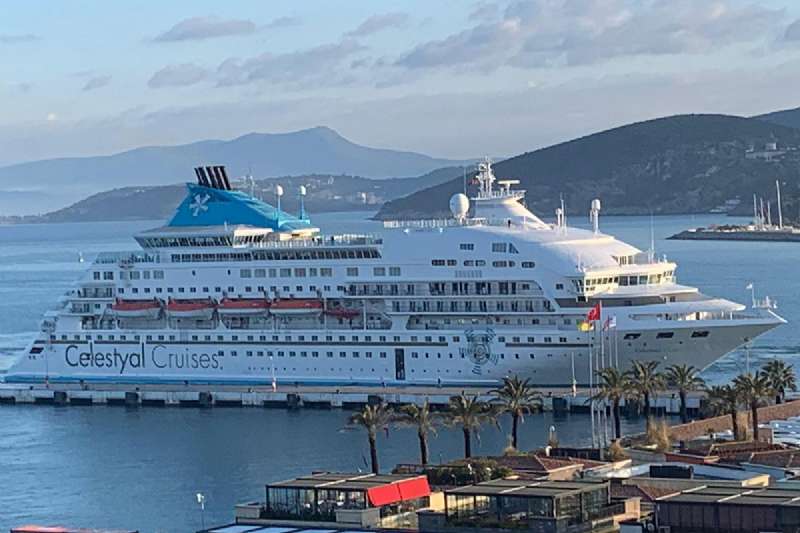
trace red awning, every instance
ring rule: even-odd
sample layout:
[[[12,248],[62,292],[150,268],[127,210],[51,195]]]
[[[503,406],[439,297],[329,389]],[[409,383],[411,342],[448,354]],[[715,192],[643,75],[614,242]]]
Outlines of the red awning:
[[[402,481],[368,489],[367,494],[369,502],[372,506],[378,507],[394,503],[421,498],[430,495],[431,491],[426,477],[422,476],[420,477]]]

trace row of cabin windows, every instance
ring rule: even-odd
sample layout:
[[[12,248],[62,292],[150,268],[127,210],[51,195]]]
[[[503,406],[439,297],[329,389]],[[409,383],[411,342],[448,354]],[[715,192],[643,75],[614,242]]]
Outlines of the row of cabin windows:
[[[185,254],[171,254],[171,261],[176,263],[199,262],[261,261],[301,260],[344,259],[373,259],[382,257],[377,249],[360,249],[314,250],[278,250],[229,253]]]
[[[691,332],[691,338],[705,338],[709,336],[709,331],[705,330],[700,330]],[[656,336],[657,339],[668,339],[673,338],[675,333],[671,331],[664,332],[658,332]],[[640,338],[642,334],[640,333],[626,333],[623,338],[625,340],[635,340]]]
[[[458,264],[457,260],[453,259],[431,259],[431,266],[457,266]],[[512,260],[509,261],[505,260],[500,260],[496,261],[492,261],[492,267],[501,268],[516,267],[516,262]],[[486,266],[486,261],[481,259],[476,260],[463,260],[463,266],[468,267],[479,267]],[[522,268],[535,268],[535,262],[531,261],[523,261],[521,264]]]
[[[268,277],[272,278],[279,277],[332,277],[333,275],[333,269],[329,267],[311,268],[282,268],[278,269],[274,268],[264,269],[265,268],[248,269],[240,269],[240,278],[263,278]]]
[[[294,336],[285,334],[282,339],[280,335],[233,335],[229,336],[205,334],[207,335],[192,335],[190,340],[195,341],[223,342],[228,341],[235,342],[239,341],[256,342],[321,342],[321,335],[300,335]],[[324,342],[388,342],[388,336],[382,335],[376,337],[372,335],[359,336],[354,334],[349,338],[345,335],[324,335]],[[85,335],[85,340],[116,340],[125,341],[129,340],[140,341],[143,336],[139,335],[130,336],[123,334],[117,336],[113,334],[107,335],[100,334],[96,335]],[[179,338],[175,335],[146,335],[144,340],[175,341]],[[447,336],[437,336],[437,340],[433,341],[433,336],[424,336],[424,342],[430,343],[434,342],[447,343]],[[418,336],[414,335],[409,338],[411,342],[420,342]],[[402,342],[400,336],[392,336],[392,342]],[[460,342],[460,336],[452,336],[452,342],[456,343]],[[61,340],[68,340],[69,335],[61,335]],[[74,335],[73,340],[81,340],[81,335]],[[54,334],[51,338],[55,340]]]
[[[220,294],[224,292],[231,294],[237,293],[237,288],[232,286],[223,289],[223,287],[214,287],[213,290],[209,287],[202,287],[200,288],[192,286],[187,288],[183,287],[168,287],[165,289],[161,287],[152,288],[148,287],[141,288],[133,287],[129,289],[131,294],[137,294],[141,293],[148,294],[154,293],[159,294],[166,293],[168,294],[177,293],[181,294],[186,293],[195,294],[199,292],[206,293],[215,293]],[[279,286],[245,286],[243,289],[245,293],[263,293],[268,291],[275,292],[279,290]],[[296,292],[316,292],[321,289],[324,292],[329,292],[333,289],[329,284],[319,287],[312,285],[305,287],[298,285],[294,287]],[[280,289],[284,292],[292,292],[292,286],[282,286]],[[125,294],[127,289],[121,286],[118,290],[118,294]],[[344,290],[344,287],[340,286],[336,290]]]

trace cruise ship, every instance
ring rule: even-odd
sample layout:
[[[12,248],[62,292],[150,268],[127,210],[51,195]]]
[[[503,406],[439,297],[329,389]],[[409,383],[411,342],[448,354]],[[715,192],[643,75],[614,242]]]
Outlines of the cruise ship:
[[[677,283],[675,263],[638,249],[599,231],[600,201],[591,202],[592,229],[568,228],[563,207],[556,209],[556,223],[546,223],[523,206],[524,191],[515,190],[516,181],[495,179],[490,160],[479,164],[472,198],[457,193],[450,201],[451,218],[386,223],[379,235],[322,234],[302,209],[296,216],[280,209],[282,188],[276,187],[276,207],[232,187],[223,166],[196,167],[196,182],[187,183],[187,194],[167,225],[135,235],[140,250],[122,253],[101,253],[76,285],[43,320],[40,333],[5,375],[6,383],[76,382],[245,384],[406,385],[493,385],[509,374],[529,379],[538,386],[573,387],[588,384],[597,368],[612,365],[627,369],[633,360],[654,360],[663,366],[685,362],[701,368],[784,322],[769,306],[744,306]]]

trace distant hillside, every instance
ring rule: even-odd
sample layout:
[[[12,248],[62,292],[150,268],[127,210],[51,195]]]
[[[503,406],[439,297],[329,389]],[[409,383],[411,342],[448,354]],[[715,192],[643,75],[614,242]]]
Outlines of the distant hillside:
[[[411,193],[422,188],[449,180],[463,172],[459,167],[446,167],[415,178],[397,178],[378,180],[349,176],[313,175],[256,180],[252,187],[239,183],[238,187],[253,193],[270,203],[275,203],[274,191],[277,184],[283,185],[286,193],[282,200],[282,209],[296,213],[299,209],[298,188],[303,184],[307,190],[305,205],[308,214],[334,211],[375,210],[385,202]],[[139,187],[126,187],[95,194],[70,206],[41,215],[0,217],[0,222],[11,223],[147,220],[168,219],[187,192],[183,183],[163,186]]]
[[[777,111],[752,117],[757,119],[771,122],[777,124],[798,129],[800,129],[800,108],[796,108],[792,109],[789,109]]]
[[[635,214],[640,213],[689,213],[706,212],[729,199],[740,197],[746,203],[754,192],[772,198],[776,178],[784,181],[787,198],[796,195],[800,181],[800,131],[760,120],[720,115],[682,115],[641,122],[616,128],[524,154],[496,163],[495,170],[497,177],[519,179],[523,188],[527,189],[527,204],[539,214],[549,218],[563,193],[570,213],[585,214],[593,197],[601,198],[605,213]],[[378,218],[401,218],[447,214],[449,196],[462,190],[462,180],[458,178],[387,203],[378,214]],[[767,143],[776,143],[777,150],[768,153],[763,150]]]
[[[366,147],[351,142],[329,128],[319,127],[285,134],[252,133],[229,141],[211,140],[178,146],[141,148],[109,156],[53,159],[0,167],[0,214],[41,213],[70,204],[96,192],[127,186],[137,187],[170,184],[193,179],[192,167],[201,164],[225,164],[231,177],[245,175],[250,169],[258,177],[319,174],[349,175],[376,178],[418,176],[439,168],[461,163],[416,153]]]

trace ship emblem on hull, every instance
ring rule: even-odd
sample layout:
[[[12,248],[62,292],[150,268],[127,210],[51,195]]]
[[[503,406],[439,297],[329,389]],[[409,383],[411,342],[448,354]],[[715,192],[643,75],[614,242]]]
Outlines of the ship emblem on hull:
[[[193,216],[197,217],[200,213],[208,210],[208,205],[206,205],[210,198],[208,194],[201,195],[197,193],[194,197],[194,201],[188,206],[192,211]]]
[[[491,347],[491,342],[495,335],[493,329],[487,328],[486,330],[478,331],[471,329],[465,331],[467,346],[460,348],[460,354],[469,358],[473,365],[472,373],[478,375],[483,374],[483,368],[490,363],[497,365],[498,355],[492,352]]]

